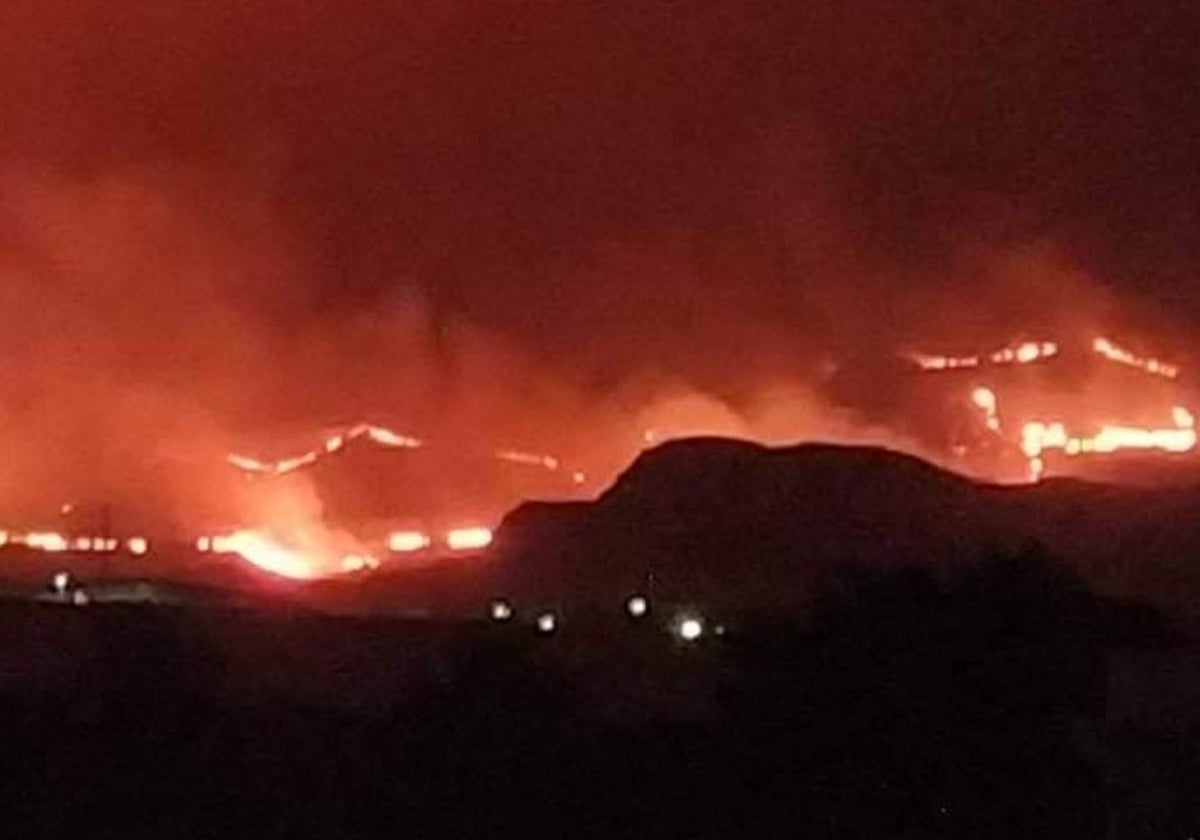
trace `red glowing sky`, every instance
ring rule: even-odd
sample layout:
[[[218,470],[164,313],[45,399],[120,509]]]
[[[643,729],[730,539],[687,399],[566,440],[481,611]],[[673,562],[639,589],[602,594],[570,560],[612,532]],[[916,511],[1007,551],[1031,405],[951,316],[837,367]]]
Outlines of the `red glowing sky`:
[[[927,338],[944,346],[998,346],[1018,331],[1059,339],[1113,323],[1151,337],[1152,350],[1186,359],[1200,316],[1195,229],[1200,195],[1197,22],[1191,2],[733,2],[603,4],[466,0],[401,2],[124,0],[93,4],[15,0],[0,10],[0,304],[9,320],[2,339],[0,432],[13,444],[0,502],[30,494],[42,475],[57,493],[70,475],[106,495],[184,464],[194,481],[196,465],[232,448],[286,449],[281,437],[368,419],[419,434],[595,456],[597,435],[633,442],[658,406],[709,400],[700,412],[787,432],[858,429],[887,417],[873,383],[832,395],[820,377],[826,363]],[[131,454],[150,451],[152,463],[130,469]],[[783,385],[792,390],[777,404],[764,396]]]

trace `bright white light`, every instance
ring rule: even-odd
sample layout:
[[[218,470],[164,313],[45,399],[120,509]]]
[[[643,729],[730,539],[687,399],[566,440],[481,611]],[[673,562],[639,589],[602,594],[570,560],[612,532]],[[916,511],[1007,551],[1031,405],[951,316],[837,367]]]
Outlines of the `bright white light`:
[[[557,617],[551,612],[547,612],[539,615],[536,620],[536,626],[539,633],[548,634],[555,632],[557,625]]]
[[[389,535],[388,540],[389,550],[394,553],[411,553],[421,551],[429,547],[431,543],[430,537],[425,533],[418,531],[397,531]]]
[[[456,551],[481,549],[487,547],[492,542],[493,536],[492,531],[485,527],[470,527],[451,530],[446,536],[446,544],[449,549]]]
[[[149,544],[147,539],[143,537],[132,537],[127,542],[127,547],[130,554],[134,556],[143,556],[147,554],[149,549]]]
[[[693,617],[688,617],[681,620],[678,625],[677,632],[680,638],[685,641],[690,642],[698,640],[703,635],[703,625],[700,619]]]
[[[56,572],[52,578],[52,586],[55,592],[60,593],[64,593],[67,589],[70,583],[70,575],[66,572]]]
[[[499,622],[509,621],[512,618],[513,612],[511,605],[502,599],[498,599],[492,603],[490,613],[493,620]]]
[[[629,598],[626,604],[626,608],[629,615],[635,618],[639,618],[645,616],[648,611],[648,603],[646,598],[642,596],[634,596]]]
[[[199,552],[206,553],[210,552],[212,548],[212,541],[210,537],[206,536],[202,536],[196,540],[196,548]]]

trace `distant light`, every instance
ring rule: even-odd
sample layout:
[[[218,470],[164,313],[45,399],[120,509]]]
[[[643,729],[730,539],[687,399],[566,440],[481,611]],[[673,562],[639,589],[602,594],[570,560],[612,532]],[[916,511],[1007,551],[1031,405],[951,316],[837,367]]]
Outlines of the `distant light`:
[[[646,598],[639,595],[635,595],[628,599],[626,603],[626,608],[629,615],[635,618],[639,618],[645,616],[648,611],[648,602]]]
[[[70,503],[63,503],[60,508],[60,513],[65,516],[71,514],[74,509],[74,505]]]
[[[78,551],[91,551],[93,546],[92,538],[84,537],[79,537],[72,540],[71,545],[72,549]]]
[[[678,636],[684,641],[689,642],[693,642],[699,639],[703,634],[704,630],[702,621],[698,618],[694,617],[684,617],[678,624],[677,631]]]
[[[493,532],[487,527],[470,527],[451,530],[446,536],[445,540],[448,548],[455,551],[482,549],[490,545],[493,539]]]
[[[721,624],[719,624],[714,627],[714,634],[718,636],[723,636],[726,634],[727,630],[725,626]]]
[[[86,592],[81,589],[77,589],[72,594],[72,603],[77,606],[83,606],[89,603],[90,599]]]
[[[70,574],[64,571],[54,573],[52,580],[52,587],[54,591],[61,594],[66,592],[70,584]]]
[[[0,547],[7,545],[9,541],[9,535],[7,531],[0,530]]]
[[[546,612],[539,615],[536,620],[536,628],[539,633],[547,635],[554,633],[557,628],[557,618],[553,612]]]
[[[574,471],[572,474],[572,480],[574,484],[580,485],[586,482],[587,478],[585,473],[581,471]]]
[[[388,547],[391,552],[398,553],[411,553],[421,551],[429,547],[432,541],[428,535],[419,531],[397,531],[388,536]]]
[[[196,542],[196,548],[199,552],[206,553],[210,552],[212,549],[212,539],[207,536],[199,537]]]
[[[497,599],[491,603],[490,614],[492,619],[497,622],[505,622],[510,620],[513,615],[513,610],[510,604],[506,601],[502,599]]]
[[[127,542],[128,552],[134,556],[143,556],[147,554],[149,550],[149,544],[147,539],[143,537],[132,537]]]

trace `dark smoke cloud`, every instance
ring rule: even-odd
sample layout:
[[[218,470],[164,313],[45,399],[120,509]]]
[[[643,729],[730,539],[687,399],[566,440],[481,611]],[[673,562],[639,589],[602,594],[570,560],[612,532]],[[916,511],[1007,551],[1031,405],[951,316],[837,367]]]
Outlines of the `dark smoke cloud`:
[[[825,391],[822,376],[832,362],[923,342],[953,346],[1005,341],[1014,332],[1085,331],[1110,322],[1148,332],[1182,352],[1200,319],[1200,298],[1189,283],[1197,265],[1196,17],[1188,2],[940,2],[694,3],[396,2],[125,0],[88,4],[18,0],[0,10],[0,243],[0,299],[12,323],[3,335],[4,432],[13,453],[4,476],[4,501],[58,493],[69,475],[103,495],[131,486],[125,465],[152,451],[151,464],[202,463],[240,441],[267,449],[295,433],[366,417],[448,437],[564,449],[584,460],[612,461],[658,421],[755,431],[780,439],[805,434],[875,435],[887,412]]]

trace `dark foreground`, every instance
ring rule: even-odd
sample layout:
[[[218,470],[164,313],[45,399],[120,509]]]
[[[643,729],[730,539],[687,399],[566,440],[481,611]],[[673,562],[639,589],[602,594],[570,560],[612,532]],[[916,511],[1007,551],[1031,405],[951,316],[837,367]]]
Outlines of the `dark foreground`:
[[[538,637],[524,620],[509,625],[351,620],[281,612],[142,606],[54,606],[11,602],[0,609],[0,763],[6,836],[240,837],[557,836],[637,837],[1186,838],[1200,832],[1200,727],[1195,711],[1196,643],[1149,611],[1103,601],[1038,557],[987,562],[948,578],[908,572],[828,583],[810,615],[788,619],[729,618],[727,634],[686,645],[665,631],[662,611],[639,623],[621,615],[567,618],[554,636]]]

